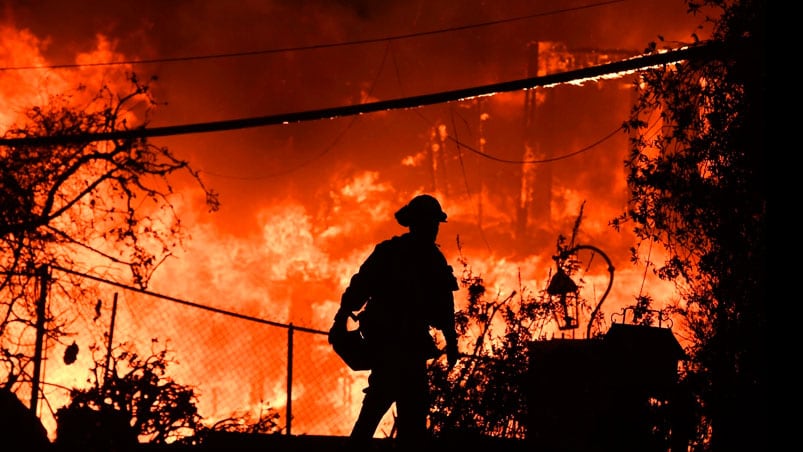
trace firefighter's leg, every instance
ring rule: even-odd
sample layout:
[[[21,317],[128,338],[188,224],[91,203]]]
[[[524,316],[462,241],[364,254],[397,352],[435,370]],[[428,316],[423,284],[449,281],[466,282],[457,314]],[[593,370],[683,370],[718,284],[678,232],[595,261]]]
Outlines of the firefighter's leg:
[[[368,387],[364,390],[365,394],[359,415],[351,433],[351,438],[369,440],[373,437],[380,422],[395,400],[396,397],[394,380],[398,380],[391,373],[376,369],[369,374]]]

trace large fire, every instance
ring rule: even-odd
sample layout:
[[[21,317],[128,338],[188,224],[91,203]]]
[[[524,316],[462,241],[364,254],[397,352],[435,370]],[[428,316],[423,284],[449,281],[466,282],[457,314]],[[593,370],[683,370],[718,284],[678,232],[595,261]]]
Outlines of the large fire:
[[[628,137],[611,133],[626,119],[631,100],[631,78],[622,78],[502,94],[419,108],[282,126],[153,139],[199,168],[208,184],[221,193],[222,210],[209,214],[200,195],[188,184],[172,198],[189,238],[184,248],[164,262],[152,277],[149,290],[166,298],[101,285],[101,310],[93,313],[94,299],[85,306],[51,306],[51,310],[75,317],[73,337],[82,350],[70,367],[61,362],[62,345],[54,346],[46,362],[45,396],[50,407],[37,409],[52,437],[55,427],[51,411],[66,402],[65,388],[86,384],[90,344],[100,345],[111,324],[113,294],[118,294],[114,342],[135,341],[147,353],[152,340],[173,350],[178,361],[170,371],[172,379],[199,387],[201,414],[214,420],[238,412],[288,408],[288,327],[327,331],[344,286],[376,242],[404,230],[393,221],[393,212],[418,192],[438,195],[449,216],[438,242],[459,274],[462,259],[489,284],[488,293],[504,296],[523,287],[534,293],[546,288],[558,234],[569,236],[580,212],[584,213],[576,242],[597,246],[608,254],[615,267],[615,283],[602,308],[607,321],[647,290],[662,308],[678,299],[674,289],[658,281],[646,267],[630,263],[628,251],[635,241],[628,232],[615,233],[607,223],[624,208],[628,197],[622,166]],[[362,37],[395,35],[531,14],[531,1],[485,10],[477,1],[455,8],[399,12],[410,2],[393,2],[377,11],[289,11],[278,5],[257,11],[221,11],[225,2],[208,2],[202,11],[162,10],[169,24],[137,15],[133,23],[117,23],[112,10],[84,22],[107,20],[90,39],[44,26],[51,21],[69,22],[55,10],[40,17],[10,1],[0,28],[0,131],[17,122],[23,109],[79,85],[117,84],[126,70],[158,75],[157,92],[167,103],[154,119],[155,125],[199,122],[305,110],[461,88],[570,69],[586,58],[630,50],[635,54],[659,34],[674,33],[686,40],[682,2],[668,9],[663,1],[644,1],[636,9],[646,20],[636,23],[616,1],[498,28],[488,27],[370,44],[213,59],[179,59],[187,55],[211,55],[257,49],[311,46],[321,42],[357,41]],[[330,350],[325,335],[296,330],[293,334],[292,433],[347,435],[359,407],[365,375],[347,371]],[[589,266],[584,277],[584,297],[598,302],[611,276],[600,259]],[[139,66],[131,61],[177,57],[177,61]],[[286,19],[309,32],[304,36],[287,34]],[[642,257],[661,261],[660,250],[640,250]],[[163,2],[145,2],[145,9],[164,8]],[[173,298],[213,309],[209,310],[174,302]],[[214,16],[228,22],[207,26]],[[467,297],[463,289],[457,296],[458,306]]]

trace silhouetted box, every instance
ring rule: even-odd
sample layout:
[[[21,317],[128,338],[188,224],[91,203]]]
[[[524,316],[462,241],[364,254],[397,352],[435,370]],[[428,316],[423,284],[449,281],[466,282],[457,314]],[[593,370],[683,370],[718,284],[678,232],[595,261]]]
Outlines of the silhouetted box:
[[[597,339],[557,339],[530,342],[527,389],[528,411],[528,440],[536,451],[569,452],[637,451],[642,452],[666,450],[666,433],[672,429],[667,425],[666,408],[675,393],[678,374],[678,361],[686,356],[670,329],[614,323],[604,337]]]

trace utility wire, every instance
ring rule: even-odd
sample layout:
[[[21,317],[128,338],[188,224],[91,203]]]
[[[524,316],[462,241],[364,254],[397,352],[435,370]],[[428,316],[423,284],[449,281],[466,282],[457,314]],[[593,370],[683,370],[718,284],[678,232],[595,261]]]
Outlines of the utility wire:
[[[333,43],[271,49],[179,57],[171,57],[148,59],[112,61],[103,62],[63,64],[40,66],[24,66],[0,67],[0,71],[13,71],[43,69],[61,69],[104,66],[149,64],[175,62],[180,62],[215,59],[234,58],[290,52],[296,52],[339,47],[352,46],[407,39],[484,27],[525,20],[604,6],[625,1],[626,0],[611,0],[574,7],[558,9],[539,13],[479,23],[434,30],[385,37]]]
[[[226,175],[207,171],[202,171],[206,174],[218,177],[224,178],[244,180],[261,180],[290,174],[306,166],[328,154],[332,149],[336,147],[345,135],[354,125],[360,116],[354,116],[346,125],[323,150],[313,157],[298,164],[292,167],[271,173],[258,176],[246,177]],[[371,97],[377,84],[379,78],[384,69],[389,52],[392,44],[388,42],[375,76],[366,94],[367,98]]]
[[[523,160],[503,159],[492,155],[477,149],[467,144],[460,141],[455,137],[447,137],[456,143],[458,147],[462,147],[482,157],[502,163],[521,164],[537,164],[548,163],[556,161],[564,160],[591,150],[614,136],[622,130],[622,126],[617,126],[615,129],[596,141],[582,148],[559,156],[541,159],[529,160]]]
[[[31,136],[11,138],[0,138],[0,146],[38,146],[111,140],[129,140],[165,136],[226,131],[335,118],[391,110],[416,108],[494,94],[569,83],[575,83],[623,73],[631,72],[692,59],[709,58],[723,50],[721,45],[711,42],[659,53],[649,54],[606,64],[564,72],[468,88],[383,101],[274,115],[151,128],[141,128],[95,133],[82,133],[67,135]]]

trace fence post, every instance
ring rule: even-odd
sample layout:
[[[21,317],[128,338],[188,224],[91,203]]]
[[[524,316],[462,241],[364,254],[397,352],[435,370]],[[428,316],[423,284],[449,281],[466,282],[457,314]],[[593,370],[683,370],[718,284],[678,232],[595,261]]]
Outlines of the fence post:
[[[30,404],[30,408],[34,414],[39,413],[37,409],[40,383],[43,346],[45,331],[47,290],[49,281],[49,276],[47,266],[42,265],[37,271],[40,286],[36,309],[36,327],[35,348],[33,360],[34,366],[32,380],[32,386]]]
[[[104,385],[110,374],[109,368],[110,364],[112,351],[113,347],[113,339],[115,327],[116,313],[118,301],[118,294],[119,293],[115,292],[113,300],[111,319],[110,323],[108,339],[105,365],[104,372]]]
[[[293,361],[293,347],[294,327],[291,322],[288,329],[287,366],[287,381],[286,385],[287,389],[286,414],[286,434],[291,436],[292,412],[292,383]]]

